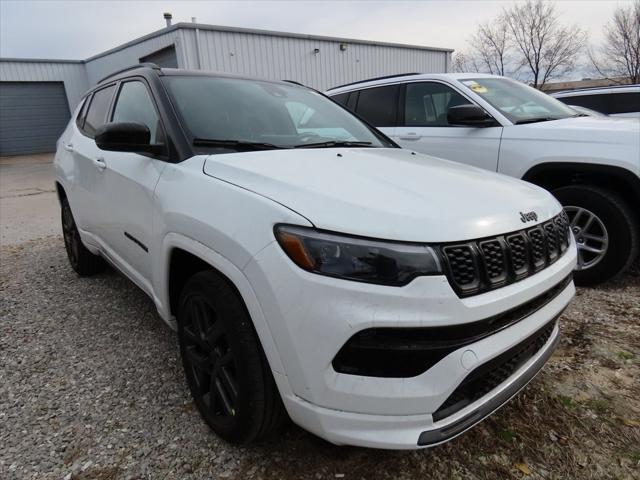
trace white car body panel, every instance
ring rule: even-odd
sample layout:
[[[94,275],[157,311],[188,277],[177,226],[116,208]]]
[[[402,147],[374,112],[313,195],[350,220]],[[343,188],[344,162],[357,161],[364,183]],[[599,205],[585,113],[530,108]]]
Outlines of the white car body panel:
[[[547,220],[558,213],[560,206],[552,196],[541,188],[482,170],[399,149],[316,149],[293,152],[274,151],[211,156],[205,161],[205,174],[243,187],[286,205],[307,218],[318,228],[383,239],[422,242],[428,239],[433,242],[479,238],[522,228],[517,212],[536,210],[540,220]],[[444,209],[448,221],[442,222]]]

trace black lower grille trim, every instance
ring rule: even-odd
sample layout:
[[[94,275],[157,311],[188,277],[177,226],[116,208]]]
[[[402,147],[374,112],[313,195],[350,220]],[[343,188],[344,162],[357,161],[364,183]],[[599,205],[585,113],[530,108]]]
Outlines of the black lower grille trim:
[[[523,365],[540,351],[550,338],[557,322],[558,314],[555,318],[526,339],[497,357],[473,370],[451,394],[432,416],[435,423],[457,412],[478,400],[503,383]]]
[[[447,424],[441,427],[425,431],[420,434],[417,443],[418,446],[432,446],[444,442],[453,438],[462,433],[481,421],[503,405],[514,396],[531,381],[542,368],[553,353],[559,341],[559,336],[556,336],[553,344],[515,381],[505,388],[498,394],[480,405],[475,409],[456,421]]]
[[[474,322],[443,327],[377,328],[363,330],[352,336],[340,350],[332,362],[334,370],[339,373],[364,376],[391,378],[408,378],[422,374],[453,351],[481,340],[515,324],[528,317],[549,303],[567,287],[573,278],[569,275],[555,286],[521,305],[494,316]]]

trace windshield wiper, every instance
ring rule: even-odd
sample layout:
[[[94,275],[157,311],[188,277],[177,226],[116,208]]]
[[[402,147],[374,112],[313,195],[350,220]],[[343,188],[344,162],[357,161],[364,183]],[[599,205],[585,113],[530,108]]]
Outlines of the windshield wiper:
[[[279,146],[274,144],[261,142],[254,142],[238,140],[203,139],[197,138],[193,140],[193,146],[206,147],[217,147],[238,149],[247,150],[267,150],[289,148],[284,146]]]
[[[559,120],[561,118],[555,117],[534,117],[536,118],[532,118],[520,120],[515,122],[516,125],[534,123],[549,121],[555,120]]]
[[[315,143],[302,144],[293,146],[293,148],[322,148],[345,147],[366,147],[371,146],[372,142],[364,141],[336,141],[332,140],[332,141],[319,142]]]

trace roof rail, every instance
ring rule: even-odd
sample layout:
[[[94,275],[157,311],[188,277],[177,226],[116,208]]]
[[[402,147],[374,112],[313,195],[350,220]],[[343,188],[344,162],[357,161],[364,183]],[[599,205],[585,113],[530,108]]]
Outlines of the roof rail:
[[[285,82],[293,84],[304,87],[307,87],[303,83],[293,80],[284,79],[283,82]]]
[[[394,78],[399,77],[415,75],[419,75],[419,72],[413,72],[409,73],[406,73],[389,75],[385,76],[377,77],[359,81],[349,83],[337,86],[332,87],[327,90],[331,90],[358,84],[365,83],[370,81],[374,81]]]
[[[141,68],[150,68],[160,70],[160,68],[157,64],[148,62],[143,63],[135,64],[125,68],[115,71],[99,80],[96,84],[99,84],[108,79],[119,74],[127,71],[136,69]]]
[[[640,87],[640,84],[615,84],[617,85],[600,86],[586,87],[582,87],[570,88],[551,92],[552,94],[559,93],[587,92],[592,90],[609,89],[619,89],[631,87],[633,88]]]

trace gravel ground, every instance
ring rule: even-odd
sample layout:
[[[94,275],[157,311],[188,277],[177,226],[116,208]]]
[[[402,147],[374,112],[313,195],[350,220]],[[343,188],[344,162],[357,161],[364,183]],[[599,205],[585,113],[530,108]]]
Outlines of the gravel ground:
[[[195,410],[182,375],[175,334],[162,324],[149,298],[113,270],[89,279],[77,277],[68,266],[61,238],[53,237],[0,248],[0,479],[78,479],[333,478],[358,479],[381,478],[583,478],[604,479],[639,478],[640,458],[640,331],[640,268],[604,288],[581,290],[563,318],[563,343],[541,375],[511,403],[471,431],[442,447],[414,452],[387,452],[332,446],[290,424],[277,442],[248,448],[231,447],[211,434]]]

